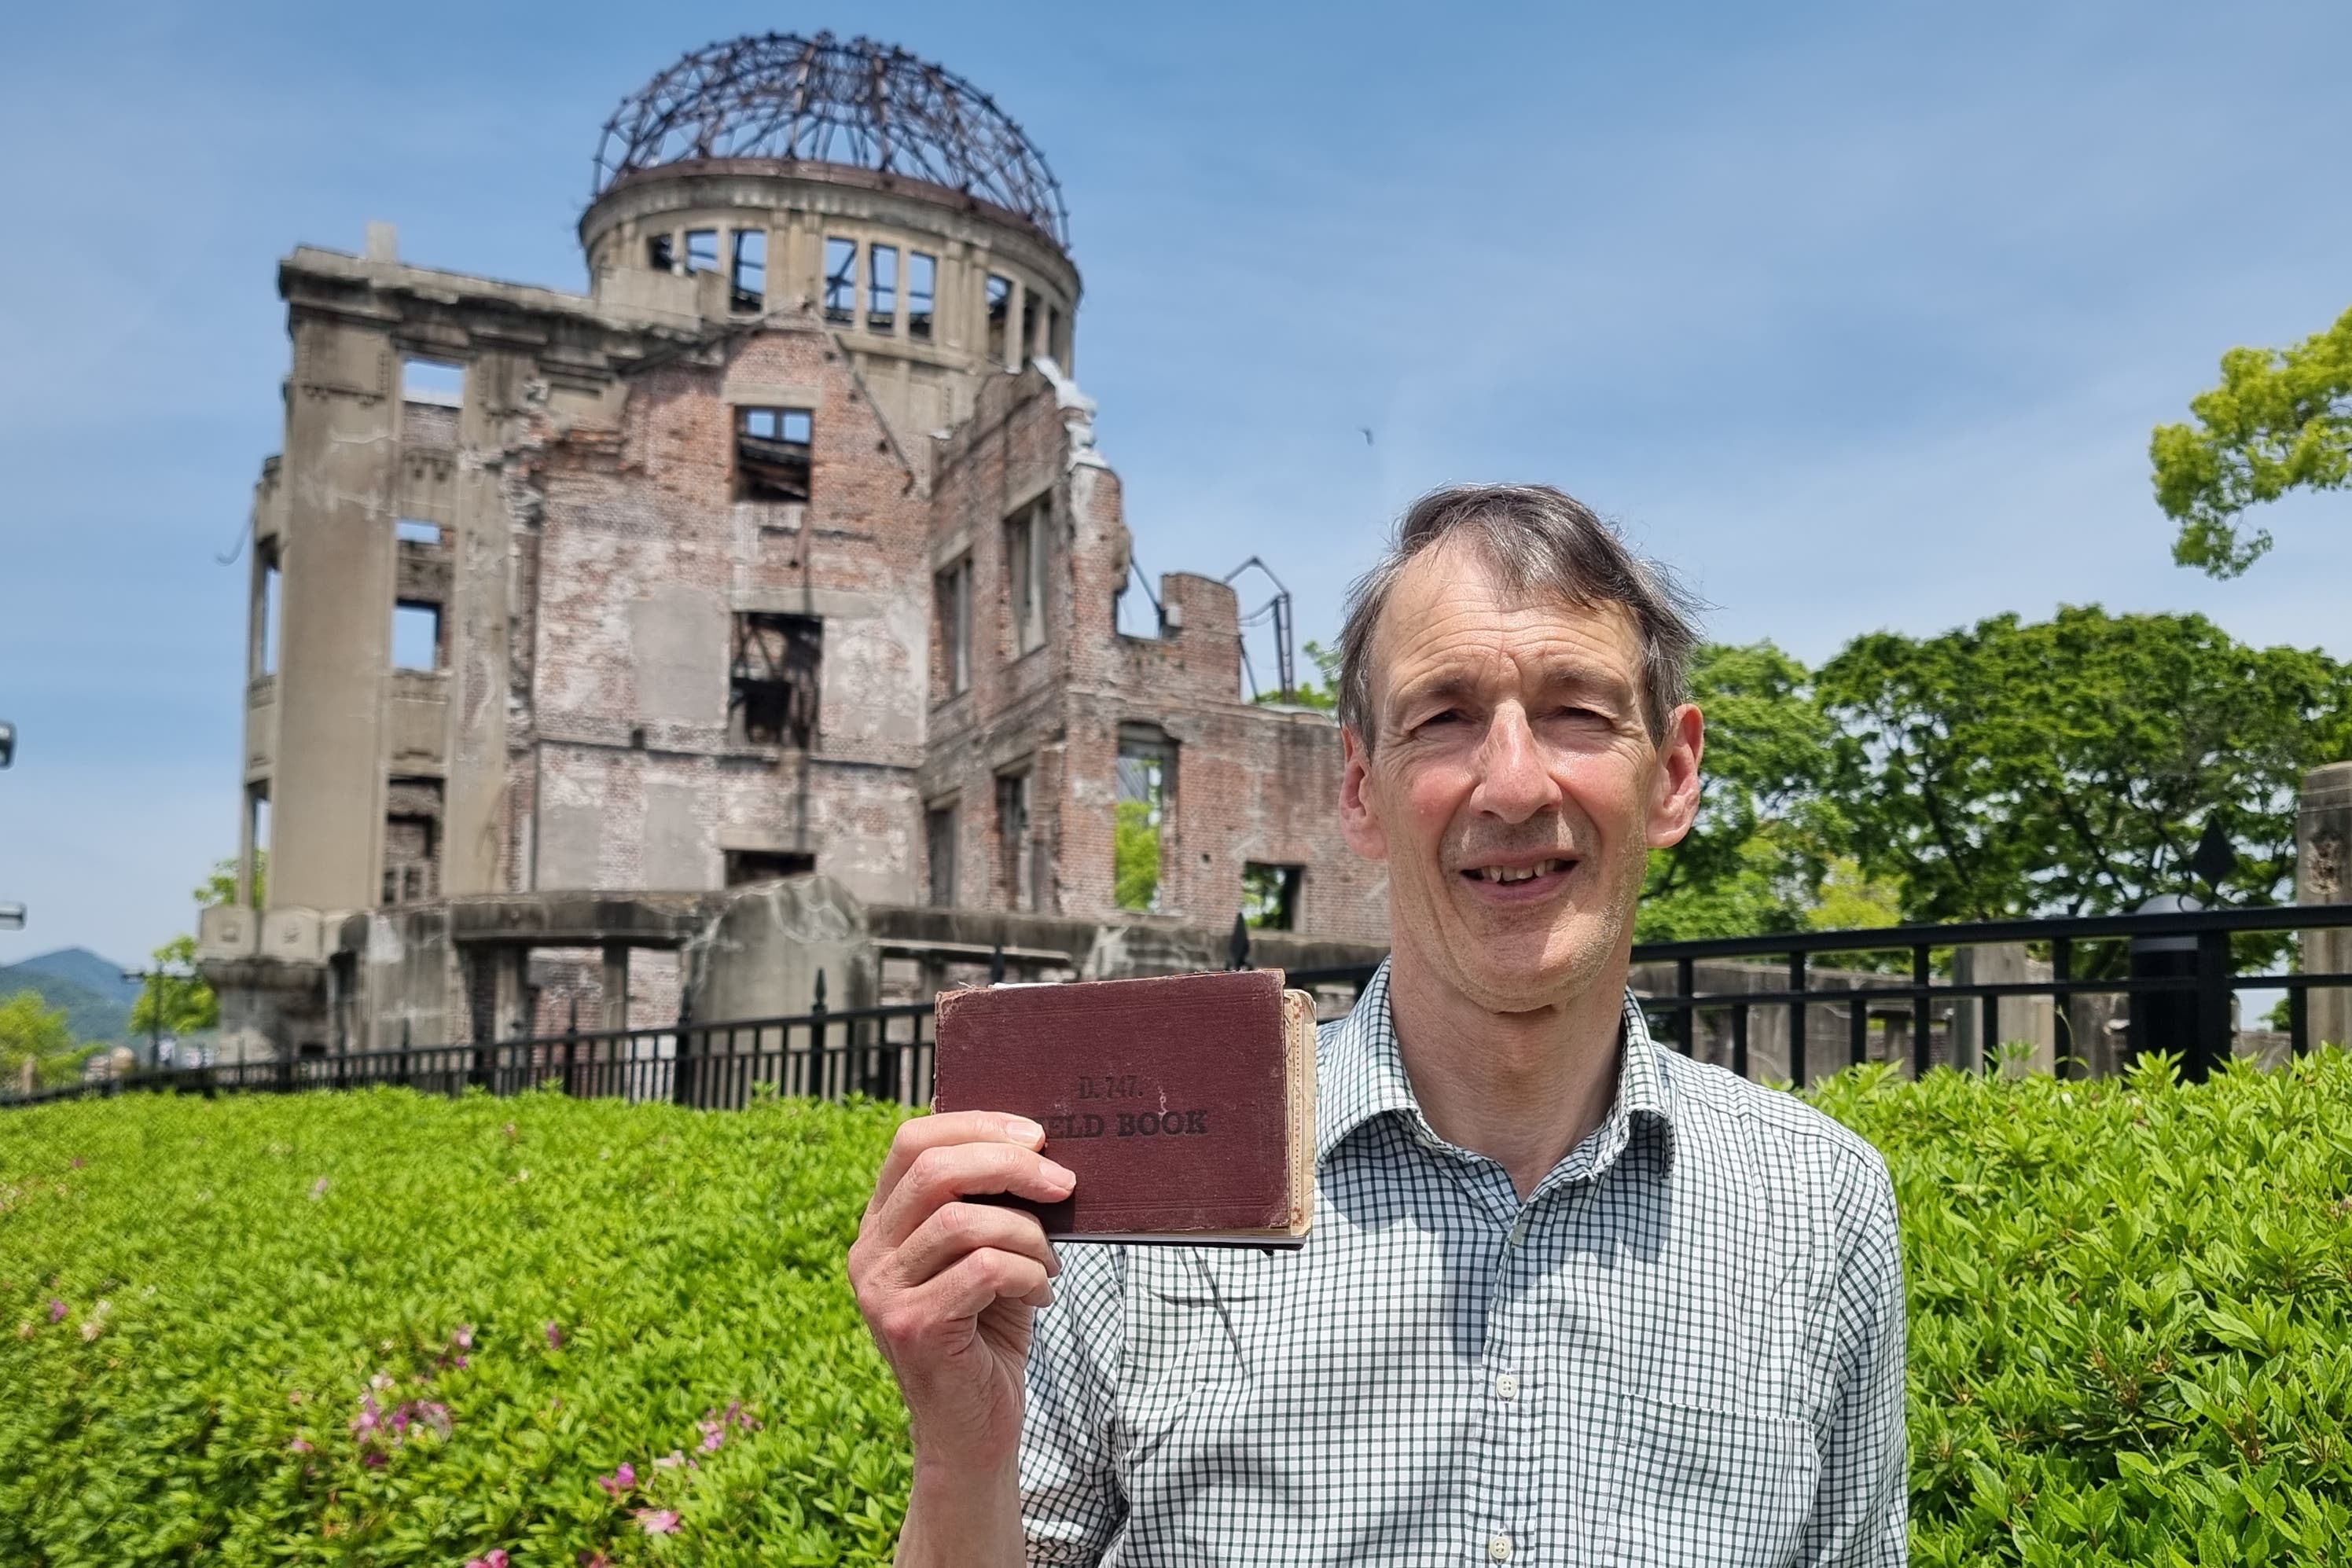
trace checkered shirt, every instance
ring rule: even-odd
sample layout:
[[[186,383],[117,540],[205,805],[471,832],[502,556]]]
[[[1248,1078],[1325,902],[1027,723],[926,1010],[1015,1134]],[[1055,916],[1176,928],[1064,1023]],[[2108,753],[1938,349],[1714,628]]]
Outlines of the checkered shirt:
[[[1073,1244],[1031,1352],[1020,1486],[1030,1563],[1103,1564],[1899,1564],[1906,1560],[1904,1297],[1892,1187],[1881,1157],[1862,1139],[1804,1103],[1657,1047],[1629,995],[1615,1105],[1523,1203],[1502,1166],[1439,1138],[1415,1101],[1397,1048],[1383,966],[1349,1017],[1319,1033],[1318,1182],[1313,1234],[1298,1251]]]

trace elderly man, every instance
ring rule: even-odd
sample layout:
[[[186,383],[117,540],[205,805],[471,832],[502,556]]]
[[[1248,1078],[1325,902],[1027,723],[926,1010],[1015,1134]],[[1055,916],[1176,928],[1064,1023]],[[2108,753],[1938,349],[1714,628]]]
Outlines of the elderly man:
[[[1805,1104],[1659,1048],[1625,989],[1633,925],[1648,852],[1686,834],[1698,803],[1702,721],[1685,687],[1695,635],[1675,590],[1580,504],[1549,487],[1458,487],[1424,497],[1351,598],[1342,639],[1343,816],[1349,844],[1389,868],[1393,954],[1348,1017],[1320,1035],[1317,1223],[1298,1252],[1075,1246],[1058,1259],[1027,1212],[961,1199],[997,1192],[1052,1201],[1071,1188],[1034,1124],[974,1113],[910,1120],[894,1143],[850,1259],[852,1281],[910,1411],[916,1472],[899,1563],[1301,1564],[1881,1564],[1905,1561],[1904,1303],[1891,1185],[1874,1150]]]

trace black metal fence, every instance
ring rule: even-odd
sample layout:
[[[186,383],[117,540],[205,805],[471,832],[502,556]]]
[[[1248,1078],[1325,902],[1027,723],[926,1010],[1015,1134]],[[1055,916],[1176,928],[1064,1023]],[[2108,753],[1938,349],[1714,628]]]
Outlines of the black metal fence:
[[[2352,971],[2234,973],[2231,938],[2242,934],[2352,928],[2352,904],[1766,935],[1647,945],[1633,949],[1640,996],[1660,1038],[1690,1053],[1708,1020],[1728,1023],[1728,1067],[1749,1076],[1754,1020],[1775,1012],[1786,1019],[1785,1077],[1805,1082],[1813,1072],[1870,1060],[1873,1019],[1903,1027],[1915,1073],[1933,1065],[1936,1038],[1966,1009],[1989,1056],[2021,1004],[2045,998],[2061,1016],[2075,998],[2099,996],[2126,999],[2130,1053],[2164,1050],[2180,1057],[2186,1076],[2200,1079],[2232,1053],[2234,993],[2281,990],[2288,997],[2287,1046],[2296,1055],[2312,1048],[2309,998],[2315,989],[2352,988]],[[501,1095],[547,1084],[572,1095],[667,1101],[704,1109],[738,1109],[761,1092],[835,1100],[857,1093],[917,1105],[929,1102],[935,1039],[929,1001],[834,1011],[820,1005],[805,1015],[619,1030],[590,1030],[482,1044],[443,1045],[139,1072],[4,1097],[0,1103],[20,1103],[130,1092],[289,1092],[395,1084],[446,1094],[475,1087]],[[1953,978],[1948,956],[1970,948],[2021,943],[2049,967],[2048,978],[1979,981]],[[1374,972],[1371,965],[1291,973],[1289,983],[1317,992],[1324,1017],[1343,1009]],[[1754,981],[1756,960],[1772,960],[1784,982],[1769,988],[1702,989],[1702,965],[1748,966],[1741,978]],[[1818,1059],[1815,1009],[1843,1015],[1843,1061]],[[2063,1030],[2052,1066],[2063,1077],[2082,1074],[2087,1059]],[[1821,959],[1839,956],[1893,967],[1826,972]]]
[[[135,1092],[198,1093],[283,1092],[396,1083],[427,1092],[456,1094],[472,1087],[502,1096],[545,1085],[575,1096],[669,1102],[706,1109],[740,1109],[761,1092],[837,1100],[858,1094],[917,1104],[929,1102],[933,1060],[933,1010],[928,1002],[852,1009],[817,1008],[804,1015],[617,1030],[584,1030],[481,1044],[437,1045],[133,1072],[0,1099],[1,1103],[20,1103]]]
[[[1636,964],[1674,967],[1675,984],[1648,988],[1642,998],[1661,1036],[1688,1051],[1703,1017],[1727,1016],[1733,1071],[1748,1076],[1751,1022],[1762,1009],[1782,1012],[1787,1019],[1788,1079],[1806,1082],[1810,1068],[1863,1063],[1870,1058],[1869,1020],[1893,1012],[1905,1015],[1913,1072],[1929,1071],[1937,1020],[1973,1008],[1972,1033],[1990,1049],[2005,1039],[2004,1010],[2014,1020],[2018,1003],[2046,998],[2063,1021],[2077,997],[2126,998],[2127,1056],[2160,1051],[2179,1056],[2185,1076],[2200,1081],[2232,1053],[2237,992],[2278,989],[2287,996],[2287,1048],[2297,1056],[2312,1049],[2311,992],[2352,987],[2352,971],[2235,972],[2231,938],[2243,934],[2352,928],[2352,904],[2316,904],[1784,934],[1654,944],[1634,949]],[[1992,981],[1956,979],[1937,956],[1997,945],[2023,945],[2049,967],[2049,977]],[[1701,963],[1769,959],[1785,966],[1785,983],[1776,988],[1707,992],[1696,983]],[[1844,1061],[1809,1061],[1811,1009],[1837,1006],[1847,1022]],[[1825,989],[1815,972],[1820,959],[1832,956],[1901,962],[1891,974],[1844,975]],[[2087,1059],[2071,1027],[2059,1028],[2053,1066],[2061,1076],[2080,1076]]]

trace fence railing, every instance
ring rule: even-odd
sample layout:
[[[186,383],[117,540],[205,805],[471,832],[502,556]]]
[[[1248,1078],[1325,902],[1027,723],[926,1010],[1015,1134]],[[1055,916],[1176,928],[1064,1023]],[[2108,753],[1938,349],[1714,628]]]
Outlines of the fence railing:
[[[1901,1028],[1915,1073],[1930,1069],[1936,1042],[1965,1019],[1990,1056],[2024,1005],[2045,1000],[2061,1019],[2078,997],[2126,998],[2133,1051],[2172,1051],[2198,1079],[2231,1054],[2233,994],[2242,990],[2283,990],[2288,998],[2288,1049],[2299,1055],[2312,1048],[2311,992],[2339,989],[2352,998],[2352,970],[2234,973],[2230,938],[2246,933],[2352,928],[2352,904],[1777,934],[1644,945],[1633,949],[1637,992],[1660,1038],[1692,1054],[1706,1024],[1727,1024],[1729,1068],[1748,1077],[1759,1015],[1786,1019],[1784,1078],[1806,1082],[1810,1071],[1870,1061],[1873,1020]],[[137,1092],[291,1092],[394,1083],[446,1094],[478,1087],[497,1095],[550,1084],[571,1095],[658,1100],[707,1109],[739,1109],[760,1092],[832,1099],[861,1094],[913,1104],[929,1103],[935,1047],[932,1004],[915,1002],[789,1016],[615,1030],[584,1030],[481,1044],[439,1045],[137,1072],[0,1098],[5,1104]],[[2048,977],[1978,981],[1938,971],[1937,955],[2020,943],[2040,952]],[[1345,1009],[1377,966],[1291,971],[1288,984],[1317,992],[1324,1017]],[[1750,965],[1774,959],[1784,982],[1774,988],[1703,989],[1704,965]],[[2087,1060],[2067,1027],[2060,1030],[2052,1066],[2062,1075],[2080,1074]],[[1843,1061],[1822,1061],[1814,1021],[1825,1013],[1842,1020]],[[1824,970],[1818,960],[1837,955],[1901,960],[1893,970]]]

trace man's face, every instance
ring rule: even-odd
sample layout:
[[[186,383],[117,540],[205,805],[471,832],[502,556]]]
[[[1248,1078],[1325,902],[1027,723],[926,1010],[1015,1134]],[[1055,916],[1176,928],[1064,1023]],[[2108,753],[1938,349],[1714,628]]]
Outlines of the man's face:
[[[1641,646],[1632,618],[1618,605],[1585,610],[1556,598],[1512,594],[1475,549],[1447,543],[1417,557],[1396,580],[1371,646],[1370,747],[1348,733],[1342,815],[1351,847],[1389,865],[1394,942],[1450,988],[1491,1011],[1529,1011],[1580,995],[1622,962],[1650,848],[1680,841],[1697,806],[1700,714],[1687,704],[1670,716],[1664,746],[1653,742],[1643,720]]]

